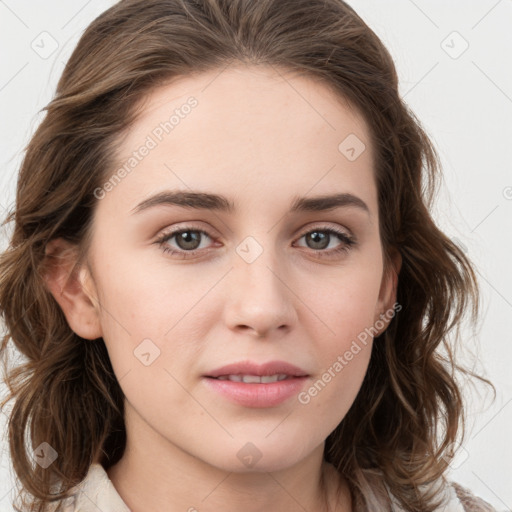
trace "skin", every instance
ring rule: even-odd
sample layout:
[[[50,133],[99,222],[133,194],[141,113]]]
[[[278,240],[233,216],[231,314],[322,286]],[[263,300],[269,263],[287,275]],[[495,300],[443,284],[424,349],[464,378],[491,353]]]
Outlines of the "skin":
[[[241,66],[185,77],[152,91],[117,152],[120,165],[145,141],[149,133],[192,95],[199,104],[122,180],[98,202],[93,221],[93,237],[87,265],[68,279],[72,258],[64,259],[47,277],[48,286],[61,307],[71,328],[85,339],[103,338],[125,398],[127,447],[123,458],[107,472],[120,495],[132,511],[240,511],[325,510],[326,495],[331,510],[353,510],[346,482],[323,458],[324,440],[341,421],[357,395],[369,363],[372,340],[306,405],[294,397],[273,408],[250,408],[234,404],[206,387],[202,375],[227,363],[248,359],[260,362],[284,359],[309,373],[306,390],[350,347],[354,339],[394,305],[400,260],[395,258],[395,271],[384,273],[373,158],[367,125],[357,111],[318,81],[270,67]],[[130,212],[139,202],[161,190],[197,190],[225,195],[237,206],[233,213],[161,205],[134,215]],[[312,197],[336,192],[353,193],[367,204],[369,211],[345,206],[330,211],[291,213],[290,206],[296,196]],[[185,259],[164,252],[156,240],[163,232],[190,226],[207,231],[195,256]],[[337,254],[331,251],[345,243],[332,234],[327,248],[319,249],[306,234],[317,229],[334,228],[356,237],[357,244]],[[367,148],[352,162],[337,147],[349,134],[356,134]],[[143,339],[150,339],[161,353],[148,367],[133,354]],[[249,264],[235,249],[250,235],[263,250],[259,257]],[[245,466],[236,454],[250,441],[262,456],[254,467]],[[67,247],[61,239],[50,242],[47,252],[56,256]],[[164,244],[186,253],[176,236]]]

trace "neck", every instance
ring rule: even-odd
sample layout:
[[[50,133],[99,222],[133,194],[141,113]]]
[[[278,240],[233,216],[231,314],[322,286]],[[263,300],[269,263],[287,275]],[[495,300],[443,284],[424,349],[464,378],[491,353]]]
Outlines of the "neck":
[[[310,454],[293,466],[275,471],[256,470],[248,472],[230,472],[213,466],[161,438],[144,421],[137,425],[127,426],[127,444],[122,458],[117,464],[107,469],[107,473],[118,493],[132,512],[144,512],[148,510],[158,510],[162,512],[202,512],[223,510],[223,512],[254,512],[264,510],[269,512],[314,510],[320,512],[348,512],[352,510],[350,494],[347,483],[332,466],[323,460],[323,444]],[[131,438],[146,439],[146,443],[130,443]],[[135,436],[131,436],[134,428],[139,430]]]

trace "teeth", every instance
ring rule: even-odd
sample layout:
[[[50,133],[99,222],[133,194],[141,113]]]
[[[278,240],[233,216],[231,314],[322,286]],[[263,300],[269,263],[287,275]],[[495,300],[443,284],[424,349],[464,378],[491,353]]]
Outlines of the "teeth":
[[[244,383],[261,383],[262,381],[262,377],[249,375],[245,375],[241,378]]]
[[[234,382],[255,383],[273,383],[279,381],[285,380],[290,377],[286,374],[274,374],[276,375],[266,376],[244,375],[228,375],[216,377],[220,380],[229,380]]]

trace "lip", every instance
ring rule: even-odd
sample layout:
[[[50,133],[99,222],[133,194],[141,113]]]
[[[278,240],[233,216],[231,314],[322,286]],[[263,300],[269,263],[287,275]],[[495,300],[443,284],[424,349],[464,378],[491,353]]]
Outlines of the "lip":
[[[284,361],[273,361],[268,363],[260,364],[249,361],[244,361],[236,363],[229,364],[212,371],[207,375],[203,375],[203,380],[210,390],[214,391],[230,401],[245,407],[260,408],[276,407],[301,391],[309,375],[300,368]],[[215,379],[220,376],[242,374],[260,376],[267,376],[277,374],[286,374],[292,377],[285,380],[269,383],[246,383]]]
[[[267,376],[277,374],[286,374],[295,377],[303,377],[308,376],[307,372],[296,366],[284,361],[273,361],[260,364],[250,361],[242,361],[223,366],[212,371],[205,375],[205,377],[214,377],[214,378],[225,375],[231,375],[240,374],[260,376]]]

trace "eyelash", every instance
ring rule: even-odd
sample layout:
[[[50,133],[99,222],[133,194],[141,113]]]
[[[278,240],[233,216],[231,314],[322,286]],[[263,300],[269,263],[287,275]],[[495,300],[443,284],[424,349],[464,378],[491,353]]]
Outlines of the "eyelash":
[[[326,233],[330,235],[336,235],[342,243],[339,247],[328,251],[311,249],[318,256],[322,258],[333,258],[344,253],[348,253],[353,246],[356,245],[356,238],[330,227],[320,227],[308,231],[302,234],[299,238],[300,239],[309,234],[315,232],[319,232]],[[175,236],[181,233],[190,232],[199,233],[206,236],[212,240],[213,238],[206,231],[189,226],[163,234],[154,242],[159,245],[162,251],[175,256],[179,256],[183,259],[195,257],[197,253],[205,250],[203,249],[197,249],[188,251],[171,249],[166,243]]]

